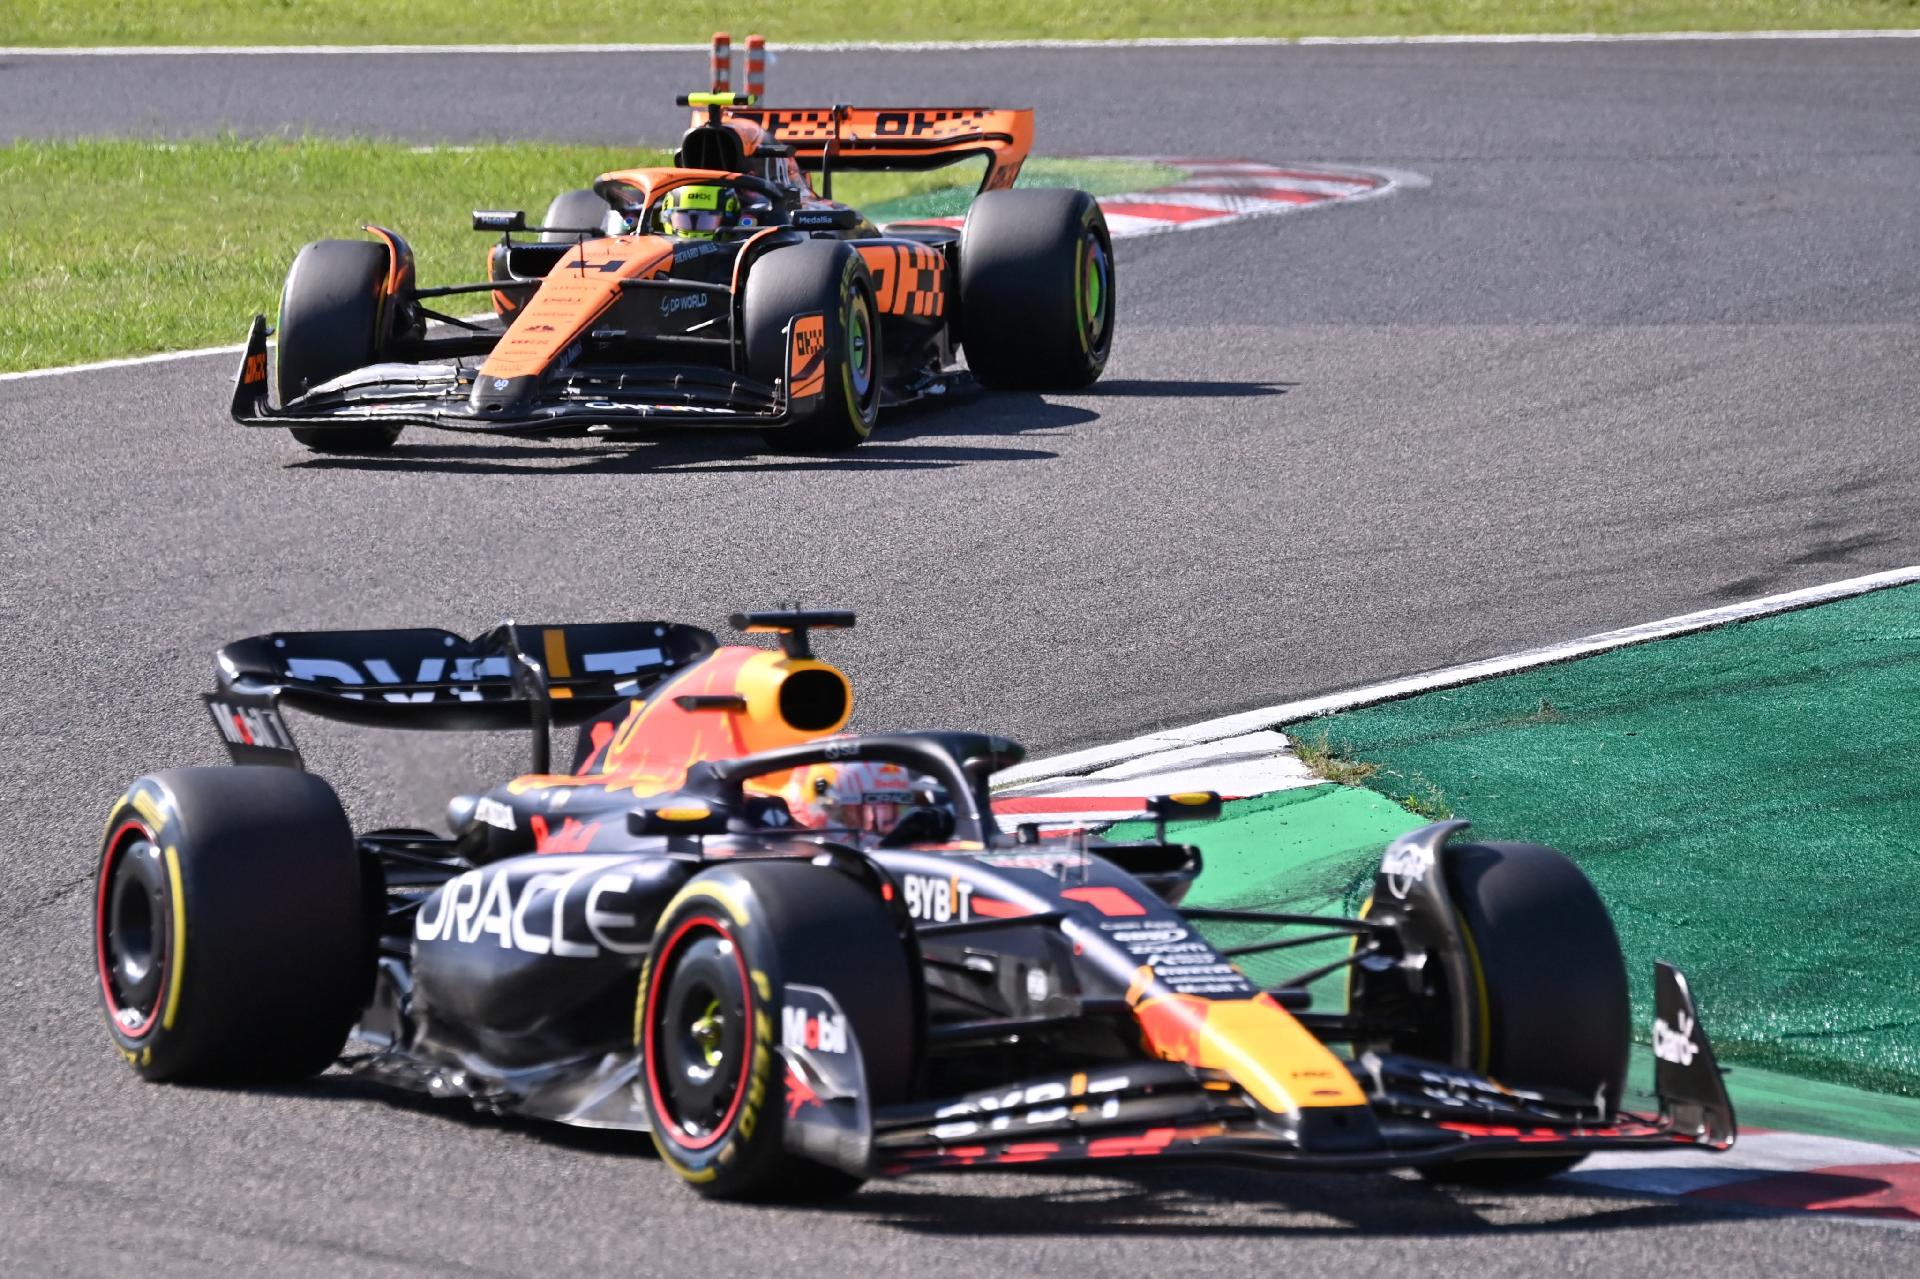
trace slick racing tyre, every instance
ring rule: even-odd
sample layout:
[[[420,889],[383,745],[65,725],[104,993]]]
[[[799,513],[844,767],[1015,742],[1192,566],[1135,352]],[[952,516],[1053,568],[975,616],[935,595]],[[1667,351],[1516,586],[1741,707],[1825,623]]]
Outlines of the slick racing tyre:
[[[575,243],[582,239],[582,232],[589,233],[586,238],[594,238],[604,234],[605,223],[611,208],[606,200],[593,190],[581,189],[562,193],[554,198],[541,221],[541,226],[562,229],[539,232],[538,240],[544,243]]]
[[[117,1049],[144,1078],[155,1081],[285,1081],[322,1072],[337,1057],[370,989],[373,953],[358,856],[342,806],[327,783],[308,774],[273,766],[177,769],[143,777],[116,803],[110,815],[95,887],[95,959],[107,1023]]]
[[[992,190],[973,201],[961,233],[959,255],[961,342],[969,368],[990,387],[1064,391],[1085,387],[1101,376],[1111,350],[1114,328],[1115,282],[1110,234],[1096,201],[1084,192],[1060,189]]]
[[[307,244],[297,255],[284,284],[277,332],[276,387],[281,405],[332,378],[374,362],[380,354],[379,328],[390,255],[385,245],[368,241],[327,240]],[[400,436],[400,426],[372,426],[291,428],[294,439],[313,451],[325,453],[362,453],[383,451]]]
[[[805,1102],[806,1094],[789,1095],[790,1075],[777,1046],[788,1034],[794,984],[827,992],[838,1006],[865,1067],[864,1087],[870,1106],[892,1105],[908,1098],[920,1038],[909,955],[893,917],[876,891],[838,870],[804,861],[757,861],[705,871],[690,881],[663,912],[640,983],[636,1027],[642,1061],[643,1096],[655,1146],[668,1167],[706,1197],[766,1200],[812,1198],[852,1191],[860,1179],[795,1156],[784,1145],[787,1121]]]
[[[1582,871],[1558,850],[1528,844],[1490,843],[1451,846],[1445,850],[1446,885],[1464,930],[1483,1032],[1469,1059],[1451,1063],[1516,1088],[1549,1088],[1588,1098],[1604,1094],[1609,1114],[1617,1109],[1623,1093],[1632,1025],[1628,984],[1623,954],[1605,905]],[[1421,1169],[1431,1179],[1469,1184],[1513,1184],[1551,1176],[1579,1164],[1581,1154],[1465,1160]],[[1393,1050],[1443,1060],[1450,1056],[1445,1028],[1418,1041],[1392,1044]]]
[[[745,288],[745,322],[748,375],[768,385],[785,377],[789,323],[813,313],[824,317],[824,389],[810,413],[783,428],[766,432],[765,437],[774,448],[804,452],[837,452],[855,448],[871,435],[879,407],[882,363],[881,336],[869,272],[857,249],[842,241],[811,241],[774,250],[753,261]]]

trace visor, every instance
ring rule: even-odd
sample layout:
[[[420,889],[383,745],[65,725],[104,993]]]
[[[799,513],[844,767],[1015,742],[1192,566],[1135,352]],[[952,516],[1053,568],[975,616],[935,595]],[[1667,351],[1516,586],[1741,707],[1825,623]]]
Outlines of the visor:
[[[724,215],[718,210],[673,209],[666,214],[668,225],[674,229],[684,232],[688,231],[711,232],[721,228]]]

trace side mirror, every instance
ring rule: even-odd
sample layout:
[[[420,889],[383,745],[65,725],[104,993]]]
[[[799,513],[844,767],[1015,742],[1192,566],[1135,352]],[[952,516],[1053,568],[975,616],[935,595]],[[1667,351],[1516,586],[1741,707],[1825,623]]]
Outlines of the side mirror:
[[[1148,813],[1156,822],[1158,843],[1166,843],[1166,826],[1170,821],[1213,820],[1219,818],[1222,812],[1222,798],[1216,791],[1174,793],[1153,797],[1148,800]]]
[[[1222,813],[1223,803],[1220,795],[1215,791],[1173,793],[1154,797],[1148,800],[1148,813],[1158,821],[1203,820],[1217,819]]]
[[[496,232],[505,234],[528,229],[524,210],[503,211],[499,210],[475,210],[472,214],[472,229],[479,231]]]
[[[632,811],[628,814],[628,831],[635,836],[700,836],[726,834],[728,829],[727,815],[721,810],[700,801],[670,798],[657,805]]]

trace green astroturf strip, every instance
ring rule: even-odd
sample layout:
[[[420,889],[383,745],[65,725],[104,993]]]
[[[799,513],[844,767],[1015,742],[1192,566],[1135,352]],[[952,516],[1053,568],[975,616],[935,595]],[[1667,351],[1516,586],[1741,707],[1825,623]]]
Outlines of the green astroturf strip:
[[[0,291],[8,300],[9,323],[0,326],[0,373],[239,342],[256,311],[273,318],[285,272],[302,243],[321,238],[357,238],[362,221],[399,230],[416,249],[421,285],[481,281],[490,238],[468,228],[474,208],[523,208],[537,221],[553,196],[613,169],[667,162],[661,150],[534,144],[427,147],[380,141],[306,138],[24,142],[0,149]],[[1055,161],[1035,158],[1022,184],[1080,183],[1097,194],[1176,180],[1180,172],[1141,162],[1100,160]],[[966,203],[953,186],[978,174],[946,172],[863,175],[836,186],[840,198],[884,209],[912,201]],[[467,311],[484,309],[484,298],[467,300]]]
[[[1173,826],[1169,837],[1201,848],[1204,870],[1187,898],[1187,905],[1346,916],[1356,910],[1385,844],[1397,835],[1424,823],[1400,806],[1368,790],[1324,784],[1226,804],[1222,819],[1202,826]],[[1256,981],[1269,985],[1338,957],[1347,943],[1337,942],[1244,958],[1242,968]],[[1269,927],[1209,923],[1202,930],[1217,946],[1248,942],[1272,935]],[[1345,977],[1336,975],[1310,987],[1318,1005],[1344,1007]],[[1151,839],[1155,827],[1149,822],[1124,822],[1112,828],[1112,838]]]
[[[1317,740],[1323,732],[1336,754],[1380,766],[1367,785],[1398,795],[1422,778],[1483,838],[1534,840],[1563,848],[1581,864],[1608,902],[1627,953],[1640,1022],[1647,1017],[1651,960],[1665,958],[1687,971],[1724,1061],[1920,1097],[1920,913],[1913,890],[1920,836],[1920,587],[1905,587],[1712,631],[1652,643],[1293,726],[1288,731]]]
[[[1920,1149],[1920,1099],[1875,1092],[1737,1063],[1729,1068],[1725,1079],[1742,1129],[1764,1129],[1826,1136]],[[1641,1048],[1632,1055],[1626,1106],[1647,1111],[1655,1109],[1653,1086],[1654,1062],[1651,1052]]]
[[[742,7],[727,0],[630,0],[617,6],[594,0],[305,0],[263,4],[237,0],[12,0],[4,42],[34,45],[699,42],[719,28],[732,32],[738,50],[750,30],[767,34],[776,51],[782,41],[1258,35],[1274,36],[1451,33],[1890,27],[1920,25],[1914,0],[1226,0],[1198,0],[1172,7],[1159,0],[1053,0],[1014,6],[995,0],[899,0],[881,7],[848,0],[814,0],[802,5]],[[689,63],[686,88],[704,87],[703,65]]]
[[[1385,843],[1425,821],[1371,790],[1326,785],[1227,803],[1222,820],[1203,826],[1173,828],[1173,836],[1201,847],[1206,868],[1187,900],[1191,905],[1314,913],[1352,914],[1365,894]],[[1920,1101],[1760,1068],[1743,1062],[1734,1065],[1727,1080],[1742,1125],[1920,1148]],[[1339,957],[1341,942],[1277,954],[1245,957],[1241,964],[1255,981],[1277,983],[1292,973]],[[1652,1055],[1643,1049],[1634,1053],[1629,1085],[1631,1106],[1652,1108]],[[1262,929],[1209,923],[1204,930],[1217,945],[1257,940]],[[1335,1009],[1344,1005],[1344,983],[1336,975],[1312,986],[1318,1006]],[[1152,823],[1128,822],[1112,828],[1116,839],[1151,838]],[[1723,1032],[1724,1010],[1716,1004],[1707,1010],[1711,1033]]]

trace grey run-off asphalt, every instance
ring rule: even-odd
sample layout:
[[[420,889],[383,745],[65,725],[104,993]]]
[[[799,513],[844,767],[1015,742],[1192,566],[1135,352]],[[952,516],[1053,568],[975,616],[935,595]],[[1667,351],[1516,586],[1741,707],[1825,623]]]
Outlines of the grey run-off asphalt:
[[[0,567],[0,641],[10,660],[0,711],[0,1016],[0,1265],[36,1273],[199,1273],[221,1258],[243,1270],[387,1273],[686,1272],[725,1247],[739,1267],[957,1274],[1256,1271],[1287,1262],[1380,1271],[1660,1273],[1682,1256],[1697,1273],[1896,1273],[1914,1266],[1911,1234],[1586,1193],[1452,1194],[1394,1177],[1327,1182],[1235,1172],[1065,1178],[932,1178],[873,1189],[829,1212],[706,1208],[630,1149],[384,1106],[336,1080],[282,1095],[136,1088],[98,1028],[85,942],[93,840],[110,794],[139,771],[218,757],[195,700],[217,642],[269,628],[663,615],[716,623],[731,608],[795,596],[860,609],[864,626],[831,644],[857,683],[860,725],[955,723],[1006,731],[1047,752],[1916,560],[1913,392],[1920,304],[1909,262],[1920,231],[1920,47],[1877,42],[789,56],[772,73],[776,100],[1004,101],[1038,106],[1042,151],[1342,162],[1423,172],[1434,185],[1351,207],[1120,246],[1121,342],[1108,379],[1084,396],[1003,398],[893,420],[846,462],[768,458],[747,437],[679,438],[636,450],[502,445],[420,433],[378,462],[314,462],[282,436],[224,424],[225,357],[0,386],[0,469],[11,481]],[[440,140],[503,137],[670,140],[697,58],[22,59],[0,63],[0,137],[318,129]],[[521,760],[515,739],[401,745],[325,734],[316,752],[364,819],[434,820],[433,795]]]

